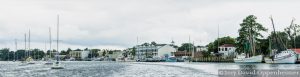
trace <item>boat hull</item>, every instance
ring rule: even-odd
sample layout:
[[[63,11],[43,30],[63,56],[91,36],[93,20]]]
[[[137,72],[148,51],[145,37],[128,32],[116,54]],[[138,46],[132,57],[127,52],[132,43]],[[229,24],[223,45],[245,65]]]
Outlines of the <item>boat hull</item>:
[[[254,56],[247,58],[235,58],[234,61],[236,63],[261,63],[263,58],[263,56],[261,55],[257,55],[259,56]]]
[[[265,62],[267,63],[271,63],[272,65],[272,63],[283,64],[295,64],[297,59],[296,55],[293,55],[287,58],[281,59],[272,59],[274,60],[267,58],[265,58]]]

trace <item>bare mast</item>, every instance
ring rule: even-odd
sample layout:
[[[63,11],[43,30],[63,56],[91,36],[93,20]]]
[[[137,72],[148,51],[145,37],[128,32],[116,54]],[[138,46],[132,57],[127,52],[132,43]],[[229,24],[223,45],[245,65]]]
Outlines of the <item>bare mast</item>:
[[[52,48],[51,50],[52,44],[51,31],[51,27],[49,27],[49,42],[50,46],[49,44],[50,49],[49,47],[50,55],[49,53],[51,59],[52,56],[52,50],[51,52]]]
[[[25,49],[24,47],[25,54],[25,59],[27,57],[26,48],[27,50],[26,44],[27,46],[26,42],[27,38],[26,40],[27,36],[26,38],[26,33],[24,34],[25,38],[24,43],[25,41]]]
[[[59,15],[57,15],[57,49],[56,56],[58,62],[59,60],[58,54],[59,52]]]

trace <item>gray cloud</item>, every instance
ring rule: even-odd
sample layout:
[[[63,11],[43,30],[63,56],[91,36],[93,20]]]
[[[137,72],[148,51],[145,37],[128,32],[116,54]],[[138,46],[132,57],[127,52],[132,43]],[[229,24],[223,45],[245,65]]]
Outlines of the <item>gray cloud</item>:
[[[263,1],[259,0],[242,0],[244,1],[236,0],[225,1],[217,0],[191,0],[187,1],[177,0],[126,0],[127,1],[119,0],[90,0],[86,1],[76,0],[41,0],[21,1],[14,0],[10,1],[1,1],[0,4],[0,44],[1,47],[14,47],[13,42],[15,38],[19,40],[21,48],[24,37],[24,33],[27,33],[30,28],[32,32],[32,48],[44,48],[45,41],[48,41],[48,28],[51,27],[53,39],[56,39],[56,15],[59,14],[61,18],[60,36],[62,41],[62,49],[70,47],[71,48],[92,47],[97,48],[116,48],[120,49],[128,47],[131,47],[136,44],[136,38],[139,37],[139,43],[146,42],[156,41],[159,43],[170,43],[173,38],[178,45],[184,42],[188,42],[188,37],[191,36],[191,40],[195,42],[198,45],[205,45],[217,38],[217,26],[220,25],[220,36],[232,36],[236,38],[239,25],[246,16],[252,14],[256,15],[258,17],[258,21],[268,28],[271,28],[269,18],[271,14],[275,20],[276,26],[279,30],[283,30],[284,27],[288,26],[292,17],[296,18],[300,18],[300,11],[296,10],[300,7],[299,1],[287,0],[289,1],[271,0],[273,1],[267,0]],[[295,23],[300,23],[297,19]]]

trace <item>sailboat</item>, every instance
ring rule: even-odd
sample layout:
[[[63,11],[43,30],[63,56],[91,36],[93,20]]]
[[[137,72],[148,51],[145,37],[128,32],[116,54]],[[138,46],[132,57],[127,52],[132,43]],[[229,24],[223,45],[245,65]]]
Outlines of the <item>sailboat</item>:
[[[275,39],[277,44],[277,47],[276,48],[278,49],[274,49],[275,52],[279,52],[277,54],[273,55],[271,59],[269,58],[265,58],[265,62],[268,63],[283,63],[292,64],[296,63],[297,58],[296,54],[293,50],[289,49],[287,49],[287,47],[283,44],[282,43],[282,41],[278,36],[275,29],[274,23],[272,17],[270,17],[272,23],[273,29],[275,35]],[[283,46],[279,46],[278,44],[280,44],[280,42]],[[270,48],[271,50],[271,47]]]
[[[57,43],[57,51],[55,57],[56,57],[56,61],[51,68],[52,69],[64,69],[63,65],[62,67],[61,64],[59,61],[59,48],[58,50],[59,46],[59,15],[57,15],[57,41],[56,39]]]
[[[31,56],[26,59],[26,60],[28,63],[29,64],[35,64],[34,60]],[[28,46],[29,44],[28,49],[29,49],[28,53],[31,53],[30,52],[30,31],[29,29],[28,42]],[[30,55],[31,54],[29,54],[29,55]]]
[[[51,45],[52,45],[51,32],[51,28],[49,28],[49,42],[50,46],[49,44],[50,48],[49,47],[50,54],[48,55],[50,55],[46,63],[44,64],[47,65],[52,65],[53,64],[52,59],[51,55],[52,57]]]
[[[256,55],[255,52],[256,52],[254,42],[255,44],[254,40],[255,41],[252,34],[252,31],[249,30],[248,40],[246,44],[245,45],[245,50],[243,51],[250,51],[252,52],[248,52],[253,56],[248,56],[248,54],[245,54],[245,52],[239,55],[238,54],[236,58],[234,58],[234,62],[237,63],[261,63],[263,59],[263,56],[261,55]]]

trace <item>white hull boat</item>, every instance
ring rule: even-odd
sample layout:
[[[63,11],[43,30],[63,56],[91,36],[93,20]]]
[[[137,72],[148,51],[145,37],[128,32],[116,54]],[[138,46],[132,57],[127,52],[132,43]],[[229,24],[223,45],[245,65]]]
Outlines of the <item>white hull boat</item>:
[[[295,53],[293,52],[295,51],[289,50],[285,50],[287,51],[282,51],[282,52],[275,55],[273,59],[267,58],[265,58],[265,62],[268,63],[277,63],[288,64],[292,64],[296,63],[297,58]]]
[[[51,68],[52,69],[64,69],[63,65],[62,67],[60,63],[61,62],[56,61],[58,62],[55,62]]]
[[[234,58],[234,62],[237,63],[261,63],[262,62],[263,56],[262,55],[258,55],[256,56],[252,56],[247,58],[245,57],[240,57]]]
[[[29,64],[35,64],[34,60],[30,57],[26,59],[26,62]]]
[[[47,61],[46,61],[45,65],[53,65],[54,60],[53,62],[53,60],[49,60]]]

